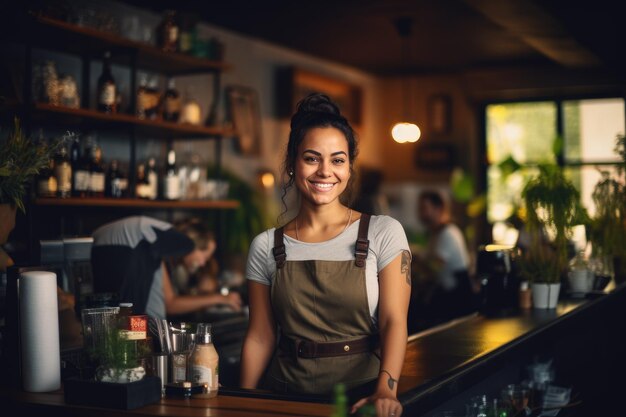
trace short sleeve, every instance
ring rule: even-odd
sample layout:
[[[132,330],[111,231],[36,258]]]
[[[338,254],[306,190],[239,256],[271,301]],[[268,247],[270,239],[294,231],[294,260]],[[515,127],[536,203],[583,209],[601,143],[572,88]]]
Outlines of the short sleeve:
[[[401,224],[393,218],[388,216],[377,216],[373,231],[374,235],[372,236],[375,242],[375,247],[377,263],[377,269],[379,272],[383,269],[401,253],[404,251],[410,251],[405,231]]]
[[[268,259],[273,260],[270,249],[270,239],[271,231],[265,231],[255,237],[251,244],[248,256],[246,271],[246,279],[266,285],[271,285],[272,272],[268,266]]]

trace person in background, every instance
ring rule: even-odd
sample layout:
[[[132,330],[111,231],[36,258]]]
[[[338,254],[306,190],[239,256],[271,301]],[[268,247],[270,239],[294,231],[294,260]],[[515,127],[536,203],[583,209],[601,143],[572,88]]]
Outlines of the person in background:
[[[425,250],[421,253],[414,254],[414,275],[416,283],[414,291],[418,298],[419,308],[415,313],[411,312],[410,321],[414,319],[429,321],[431,325],[471,312],[474,301],[474,295],[469,274],[470,258],[462,232],[452,221],[448,203],[439,191],[427,190],[420,193],[418,200],[418,215],[427,232],[428,240]]]
[[[217,275],[218,271],[217,263],[213,257],[217,244],[213,233],[204,222],[196,218],[190,218],[174,223],[175,229],[189,237],[194,243],[196,250],[186,256],[169,258],[166,263],[175,292],[180,295],[197,294],[212,294],[218,291]]]
[[[197,248],[188,236],[176,230],[171,224],[145,216],[131,216],[106,224],[94,231],[91,258],[95,292],[117,292],[120,296],[120,301],[133,303],[133,313],[138,314],[146,314],[156,318],[165,319],[169,315],[178,315],[200,310],[214,305],[227,304],[237,311],[241,308],[241,297],[234,292],[224,296],[219,294],[178,296],[173,290],[168,271],[164,262],[166,258],[179,257],[184,258],[182,262],[197,265],[204,264],[208,259],[205,253],[208,248]]]
[[[351,206],[355,210],[368,214],[374,215],[389,214],[389,205],[386,197],[381,191],[381,186],[383,182],[383,175],[381,171],[375,169],[361,168],[359,182],[359,189],[357,197]]]
[[[407,342],[407,313],[410,291],[410,252],[406,236],[399,222],[389,216],[371,216],[355,211],[341,201],[349,191],[357,149],[354,132],[335,104],[324,94],[311,94],[300,102],[293,117],[284,165],[286,181],[284,195],[291,186],[295,186],[300,203],[297,215],[283,227],[267,230],[256,237],[251,244],[246,272],[250,312],[250,321],[242,352],[241,386],[252,389],[260,385],[278,392],[308,393],[329,395],[337,383],[345,384],[352,399],[357,401],[352,407],[352,413],[367,403],[374,404],[378,416],[400,416],[403,408],[397,398],[397,390]]]

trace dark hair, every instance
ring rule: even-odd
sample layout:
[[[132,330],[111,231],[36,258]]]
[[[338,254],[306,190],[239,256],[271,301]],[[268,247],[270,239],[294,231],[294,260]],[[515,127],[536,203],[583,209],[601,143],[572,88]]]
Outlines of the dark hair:
[[[421,192],[419,196],[419,200],[425,200],[430,202],[434,206],[438,208],[443,209],[447,208],[446,202],[440,192],[433,190],[427,190]]]
[[[311,129],[322,127],[333,127],[342,132],[348,143],[348,154],[351,173],[358,153],[358,146],[355,133],[346,118],[342,116],[338,107],[327,95],[319,93],[311,93],[299,102],[295,113],[291,119],[289,140],[283,165],[283,178],[289,178],[283,186],[282,199],[284,208],[283,215],[287,210],[285,199],[288,189],[294,184],[294,177],[288,173],[293,173],[297,156],[298,148],[306,135]],[[351,186],[353,182],[353,174],[348,184],[348,198],[351,194]]]
[[[207,248],[210,241],[215,239],[214,234],[204,222],[197,218],[187,218],[189,219],[182,220],[175,223],[174,226],[179,232],[183,233],[191,239],[194,243],[194,249],[199,249],[203,250]]]

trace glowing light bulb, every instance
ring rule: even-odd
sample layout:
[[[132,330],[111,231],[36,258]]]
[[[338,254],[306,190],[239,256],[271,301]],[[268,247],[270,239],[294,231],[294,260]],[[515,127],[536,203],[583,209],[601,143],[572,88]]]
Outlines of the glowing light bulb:
[[[410,143],[415,142],[421,137],[421,132],[417,125],[410,123],[403,122],[395,124],[391,131],[392,137],[396,142],[400,143],[404,143],[408,142]]]

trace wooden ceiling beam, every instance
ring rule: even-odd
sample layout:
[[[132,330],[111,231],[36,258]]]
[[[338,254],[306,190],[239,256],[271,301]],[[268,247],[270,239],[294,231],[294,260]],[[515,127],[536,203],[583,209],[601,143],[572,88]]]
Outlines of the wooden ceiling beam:
[[[467,4],[493,22],[507,30],[524,42],[553,61],[565,67],[572,68],[583,68],[596,67],[601,65],[600,59],[568,33],[561,23],[555,19],[536,3],[528,0],[462,0]]]

